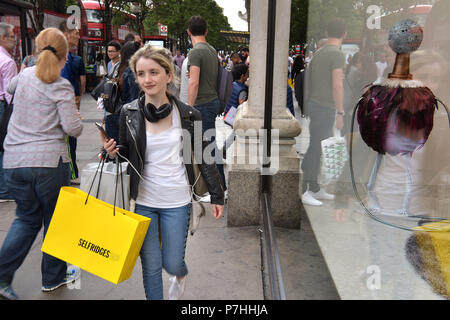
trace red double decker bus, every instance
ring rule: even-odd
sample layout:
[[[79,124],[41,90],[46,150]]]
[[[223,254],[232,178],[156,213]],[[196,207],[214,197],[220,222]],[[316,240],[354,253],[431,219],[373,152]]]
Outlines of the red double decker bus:
[[[107,45],[106,24],[103,17],[104,6],[100,5],[98,1],[82,1],[83,9],[87,22],[87,34],[85,34],[83,38],[87,41],[85,48],[85,61],[86,65],[94,64],[97,53],[101,53],[106,56],[105,47],[106,43]],[[110,32],[112,41],[113,40],[124,43],[126,35],[131,31],[127,25],[115,25],[111,22],[111,28]],[[128,18],[135,19],[134,15],[127,14]]]

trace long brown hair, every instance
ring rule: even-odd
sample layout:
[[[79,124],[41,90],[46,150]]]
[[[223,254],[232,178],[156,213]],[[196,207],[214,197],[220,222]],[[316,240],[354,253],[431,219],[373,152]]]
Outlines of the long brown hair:
[[[36,69],[35,74],[40,80],[46,83],[54,83],[60,76],[61,71],[60,66],[60,61],[67,58],[68,48],[67,40],[62,32],[55,28],[47,28],[40,32],[36,39],[36,50],[39,55],[36,64]]]
[[[139,43],[133,41],[129,41],[121,48],[120,55],[120,63],[118,67],[118,78],[120,86],[121,89],[122,87],[122,82],[124,73],[129,66],[129,62],[132,56],[138,51],[140,47]]]

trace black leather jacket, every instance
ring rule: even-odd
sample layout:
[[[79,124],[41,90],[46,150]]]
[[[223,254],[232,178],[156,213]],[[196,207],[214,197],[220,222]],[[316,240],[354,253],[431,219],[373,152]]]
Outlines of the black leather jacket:
[[[119,153],[130,161],[139,173],[142,175],[145,158],[147,144],[145,118],[141,109],[142,104],[145,95],[141,95],[139,99],[123,106],[121,111],[120,122]],[[186,149],[194,150],[194,142],[196,137],[194,135],[194,121],[201,121],[201,114],[195,109],[172,97],[175,104],[174,112],[179,111],[183,133],[182,141],[183,145],[183,157],[189,182],[191,186],[194,184],[194,173],[192,164],[190,160],[190,154],[186,153]],[[203,161],[196,161],[211,196],[211,203],[224,205],[224,191],[219,173],[215,164],[207,164]],[[130,198],[136,200],[138,193],[138,189],[140,178],[138,174],[129,166],[128,171],[130,175]],[[203,135],[200,130],[195,130],[197,135],[202,134],[201,139],[197,138],[197,144],[201,141],[201,152],[203,152],[208,143],[203,140]],[[203,159],[199,157],[199,150],[195,150],[195,155],[196,159]],[[190,145],[187,139],[186,134],[189,134],[190,140]],[[199,125],[201,129],[201,122]]]

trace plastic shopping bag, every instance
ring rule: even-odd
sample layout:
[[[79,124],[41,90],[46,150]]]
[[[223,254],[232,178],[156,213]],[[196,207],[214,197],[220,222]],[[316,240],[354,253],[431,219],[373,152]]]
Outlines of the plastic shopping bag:
[[[88,195],[77,188],[69,187],[62,187],[60,192],[54,213],[43,243],[42,251],[61,260],[65,261],[115,284],[130,278],[150,223],[150,219],[119,208]]]
[[[224,117],[223,119],[225,123],[233,127],[233,126],[237,112],[237,108],[233,106],[234,107],[231,107]]]
[[[348,159],[347,149],[346,144],[345,138],[340,136],[339,134],[334,135],[336,136],[321,141],[322,153],[321,178],[321,184],[326,185],[336,181],[341,174],[343,170],[345,164]]]
[[[116,198],[116,206],[129,211],[130,199],[129,191],[130,179],[129,175],[125,173],[128,164],[126,162],[119,164],[121,165],[122,177],[120,177],[120,170],[118,180],[117,177],[117,171],[116,164],[112,162],[108,162],[103,165],[96,163],[89,163],[81,170],[80,189],[88,194],[91,187],[92,186],[91,194],[97,198],[110,204],[114,204],[114,198]],[[123,183],[123,187],[124,193],[122,198],[122,181]],[[118,185],[116,189],[116,178],[118,181]]]

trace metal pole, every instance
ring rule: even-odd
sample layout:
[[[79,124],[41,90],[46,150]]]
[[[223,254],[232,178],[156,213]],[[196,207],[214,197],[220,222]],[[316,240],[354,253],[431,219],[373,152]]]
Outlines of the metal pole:
[[[266,64],[265,102],[264,119],[264,142],[263,165],[263,170],[270,168],[271,164],[270,160],[271,154],[271,136],[272,118],[273,96],[274,53],[275,43],[276,12],[276,0],[268,0],[268,26],[267,33],[268,37],[267,41]],[[270,192],[270,175],[266,174],[262,174],[262,192],[266,193]]]

